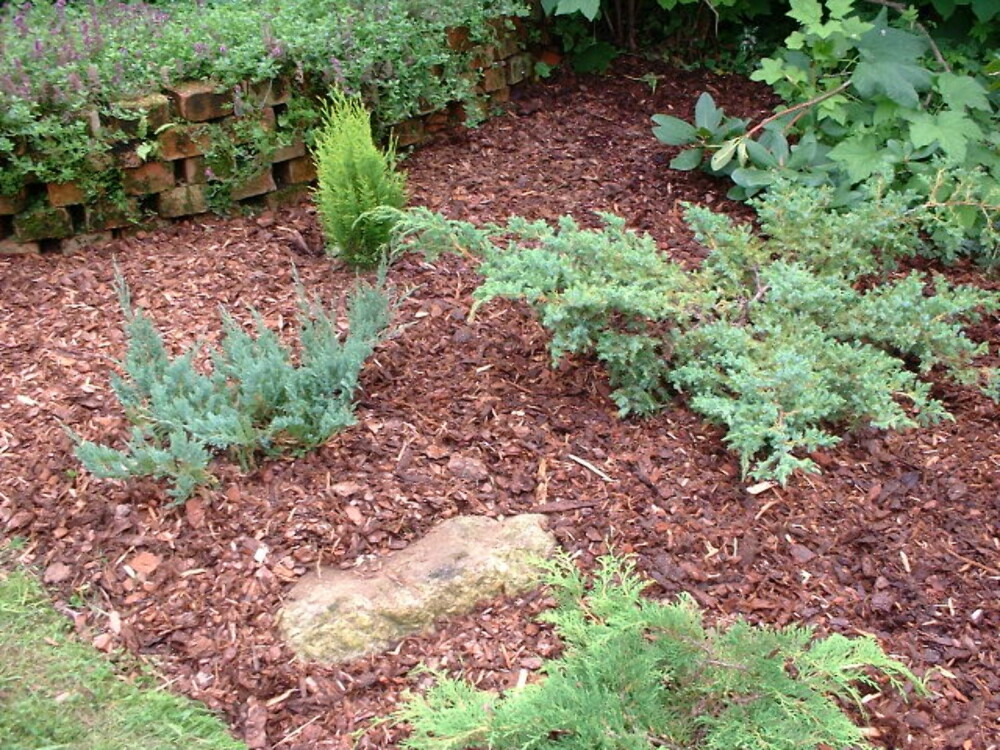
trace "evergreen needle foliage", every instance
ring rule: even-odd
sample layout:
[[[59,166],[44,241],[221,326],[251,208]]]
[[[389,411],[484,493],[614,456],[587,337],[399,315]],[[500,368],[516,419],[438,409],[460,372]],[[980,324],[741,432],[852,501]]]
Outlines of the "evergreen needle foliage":
[[[922,217],[900,193],[869,193],[869,199],[843,211],[832,210],[833,190],[781,183],[756,203],[764,238],[707,209],[689,207],[686,218],[710,253],[701,268],[691,273],[664,258],[651,238],[625,230],[623,220],[606,214],[604,230],[583,230],[567,216],[556,227],[515,217],[506,226],[478,229],[414,210],[395,227],[398,241],[433,251],[461,243],[483,254],[485,283],[476,291],[477,304],[496,297],[525,300],[552,334],[550,348],[554,362],[569,354],[593,355],[606,366],[621,414],[649,415],[663,408],[677,390],[687,394],[694,409],[727,429],[726,442],[739,454],[745,475],[786,481],[795,470],[816,470],[804,452],[838,443],[840,432],[861,425],[900,430],[949,416],[921,376],[937,366],[959,381],[972,382],[980,376],[970,363],[986,349],[964,336],[963,324],[1000,305],[998,295],[914,273],[891,281],[885,273],[899,256],[913,253],[920,244]]]
[[[691,596],[683,595],[674,603],[656,602],[640,596],[646,585],[630,563],[611,557],[602,558],[589,587],[568,557],[549,563],[549,580],[559,605],[541,617],[554,625],[566,648],[561,657],[545,665],[545,679],[499,696],[438,674],[437,684],[421,697],[412,697],[395,716],[414,730],[403,746],[420,750],[457,750],[474,747],[495,750],[541,750],[563,748],[595,750],[645,750],[653,748],[699,748],[707,750],[801,750],[823,746],[833,748],[868,747],[863,734],[842,711],[838,700],[860,705],[862,693],[881,689],[875,669],[897,690],[911,682],[921,692],[924,686],[903,664],[887,656],[873,638],[849,639],[836,634],[817,641],[809,627],[759,628],[740,620],[726,628],[706,628]]]
[[[318,179],[316,202],[322,226],[328,240],[336,246],[335,252],[350,265],[356,267],[371,267],[380,263],[382,247],[388,239],[392,225],[385,214],[370,213],[375,209],[383,206],[401,208],[406,202],[405,177],[395,170],[396,164],[395,142],[391,140],[386,151],[381,151],[373,141],[369,114],[361,100],[338,91],[331,98],[324,113],[324,123],[317,137],[315,151]]]
[[[112,387],[133,427],[124,451],[77,438],[76,456],[93,474],[105,478],[155,477],[173,482],[169,494],[179,503],[187,499],[196,487],[213,480],[207,466],[216,451],[226,451],[245,468],[252,466],[258,454],[275,455],[287,450],[301,452],[321,445],[334,433],[354,423],[352,404],[362,366],[391,320],[391,307],[384,289],[384,273],[375,286],[358,284],[348,298],[349,332],[342,342],[338,337],[334,312],[307,298],[299,286],[298,362],[254,309],[255,336],[248,333],[224,311],[222,347],[210,353],[212,368],[206,375],[195,367],[196,346],[172,360],[149,317],[132,306],[127,284],[118,276],[118,295],[125,314],[128,348],[122,367],[126,376],[112,376]]]

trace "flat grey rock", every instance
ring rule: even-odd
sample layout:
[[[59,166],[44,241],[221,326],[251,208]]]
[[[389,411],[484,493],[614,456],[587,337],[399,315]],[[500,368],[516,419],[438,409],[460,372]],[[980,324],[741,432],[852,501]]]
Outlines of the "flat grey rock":
[[[300,657],[327,662],[341,662],[386,649],[406,636],[429,630],[439,619],[469,613],[479,602],[501,594],[510,595],[527,591],[539,584],[542,576],[536,560],[549,556],[557,546],[554,537],[544,529],[544,515],[527,513],[500,521],[481,516],[460,516],[446,520],[406,548],[348,570],[324,568],[306,575],[295,585],[279,619],[285,638]]]

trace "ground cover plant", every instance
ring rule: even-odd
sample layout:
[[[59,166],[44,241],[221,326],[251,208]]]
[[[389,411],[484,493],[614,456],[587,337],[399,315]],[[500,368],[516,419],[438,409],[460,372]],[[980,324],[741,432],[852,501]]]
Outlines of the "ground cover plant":
[[[355,423],[353,407],[360,371],[390,322],[392,309],[381,274],[377,285],[358,284],[349,295],[347,314],[349,329],[341,342],[334,309],[327,309],[299,288],[298,353],[292,352],[254,309],[255,335],[251,335],[223,310],[223,337],[218,350],[210,351],[210,373],[200,372],[195,361],[201,347],[192,345],[181,357],[171,358],[151,319],[140,309],[134,309],[126,282],[118,277],[118,293],[125,317],[128,351],[121,365],[126,375],[112,377],[112,388],[133,427],[124,451],[77,438],[76,456],[98,477],[124,479],[141,476],[170,479],[170,495],[177,503],[188,499],[197,487],[212,481],[209,465],[215,452],[226,452],[246,470],[254,466],[258,455],[274,456],[284,452],[300,453],[323,444],[331,435]]]
[[[12,195],[33,179],[53,182],[80,181],[95,197],[120,198],[95,154],[114,150],[127,137],[111,128],[92,133],[85,112],[95,110],[115,116],[117,103],[183,80],[208,80],[230,89],[244,82],[261,82],[283,75],[292,78],[302,102],[292,104],[285,123],[303,130],[316,125],[319,113],[307,100],[336,86],[364,96],[381,127],[396,123],[422,110],[441,108],[453,100],[472,102],[478,96],[467,74],[471,53],[448,47],[447,28],[466,27],[472,42],[495,40],[494,18],[523,15],[525,6],[516,0],[467,0],[445,4],[393,1],[357,4],[343,0],[238,3],[212,2],[127,3],[102,0],[68,4],[65,0],[41,0],[33,3],[8,3],[0,8],[0,190],[0,195]]]
[[[201,705],[170,693],[145,669],[132,676],[123,675],[105,656],[75,638],[66,617],[54,611],[38,580],[21,570],[0,570],[0,704],[0,746],[12,750],[35,750],[39,748],[73,748],[77,750],[121,750],[128,748],[167,750],[182,747],[197,750],[236,750],[246,746],[230,737],[221,722]]]
[[[972,365],[989,347],[968,340],[961,328],[1000,305],[1000,298],[971,287],[958,287],[914,273],[895,280],[885,276],[899,258],[913,253],[920,244],[920,217],[910,210],[904,195],[868,193],[867,199],[849,211],[835,212],[833,190],[787,183],[755,202],[763,238],[728,218],[701,208],[689,207],[686,219],[710,254],[696,272],[664,259],[653,240],[625,229],[622,219],[605,214],[603,230],[582,230],[571,217],[562,216],[557,227],[514,217],[504,225],[481,229],[446,221],[424,210],[402,215],[396,242],[430,249],[469,245],[486,259],[480,269],[486,280],[475,294],[480,303],[499,297],[527,301],[552,336],[550,349],[554,365],[570,354],[593,355],[606,367],[620,414],[650,415],[663,409],[676,391],[687,395],[693,409],[727,428],[725,441],[739,456],[745,475],[786,482],[794,471],[818,468],[805,453],[840,442],[839,432],[863,425],[895,430],[930,423],[949,416],[921,376],[937,366],[961,382],[978,382],[982,376]],[[492,241],[512,238],[500,249]]]
[[[600,558],[589,584],[571,560],[564,557],[546,566],[557,605],[540,618],[552,624],[564,645],[563,654],[545,665],[543,680],[497,695],[439,674],[437,682],[425,695],[414,696],[394,715],[414,730],[403,746],[420,750],[460,750],[485,746],[495,750],[537,748],[645,749],[662,747],[725,750],[798,750],[820,746],[840,749],[870,747],[861,730],[843,713],[837,699],[861,708],[863,693],[883,687],[873,670],[880,672],[894,689],[922,686],[902,663],[887,656],[872,637],[849,639],[837,634],[816,640],[811,629],[795,626],[780,628],[755,627],[741,620],[719,628],[705,628],[697,605],[689,595],[669,604],[641,597],[648,585],[629,562],[611,557]]]
[[[405,176],[397,170],[395,141],[391,139],[385,151],[381,150],[373,140],[369,113],[359,98],[349,98],[338,91],[329,99],[321,128],[317,136],[314,154],[317,166],[318,183],[315,195],[317,208],[324,231],[331,245],[328,250],[354,267],[371,267],[379,264],[392,227],[390,220],[380,218],[371,212],[380,207],[400,209],[406,203]]]

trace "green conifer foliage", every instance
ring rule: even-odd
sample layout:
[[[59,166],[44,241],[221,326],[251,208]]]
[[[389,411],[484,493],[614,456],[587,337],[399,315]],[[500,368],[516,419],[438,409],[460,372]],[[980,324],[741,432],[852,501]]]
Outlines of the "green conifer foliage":
[[[410,211],[394,229],[398,241],[432,251],[462,242],[483,255],[484,284],[476,291],[477,305],[496,297],[525,300],[551,335],[550,349],[554,362],[572,354],[596,357],[606,367],[620,414],[649,415],[663,409],[678,391],[687,397],[692,408],[727,429],[726,442],[739,455],[745,475],[785,482],[795,470],[817,470],[805,453],[840,442],[842,433],[858,425],[900,430],[948,417],[922,376],[936,367],[962,383],[980,378],[972,360],[987,350],[966,337],[962,327],[1000,304],[1000,296],[970,287],[951,287],[943,280],[915,272],[898,278],[887,273],[901,256],[913,254],[921,241],[921,216],[897,193],[871,193],[869,199],[841,212],[832,210],[833,190],[782,183],[756,203],[762,233],[705,209],[689,206],[686,217],[700,242],[711,252],[697,271],[687,271],[668,260],[651,238],[625,230],[622,219],[605,214],[603,230],[582,230],[570,216],[561,218],[557,227],[514,217],[504,226],[473,227],[437,218],[425,211]]]
[[[387,214],[372,211],[380,207],[401,208],[406,203],[405,176],[396,171],[395,142],[391,140],[386,151],[381,151],[373,141],[369,114],[358,97],[349,97],[339,91],[332,95],[324,113],[324,122],[317,136],[314,154],[317,164],[318,186],[316,192],[316,205],[325,235],[332,245],[331,251],[353,267],[375,267],[381,260],[383,246],[388,239],[392,224]]]
[[[99,477],[125,479],[139,475],[171,480],[170,496],[181,503],[199,486],[213,480],[208,468],[214,453],[226,452],[247,470],[259,456],[303,451],[322,445],[332,434],[354,423],[352,404],[362,366],[390,322],[392,310],[381,276],[376,286],[358,284],[349,296],[348,307],[349,332],[342,341],[338,337],[334,314],[300,290],[298,361],[254,309],[255,335],[246,332],[228,313],[223,312],[223,335],[220,348],[209,353],[212,365],[208,374],[196,369],[194,362],[199,346],[172,360],[148,315],[132,306],[127,284],[118,276],[119,297],[125,314],[128,348],[122,367],[125,376],[112,376],[112,387],[133,427],[124,450],[77,439],[76,455],[86,468]]]
[[[820,746],[839,749],[869,747],[860,729],[845,715],[839,702],[850,702],[861,708],[862,693],[881,690],[883,680],[898,690],[911,683],[922,693],[923,685],[902,663],[887,656],[872,637],[851,639],[835,634],[818,641],[808,627],[760,628],[739,620],[725,628],[706,628],[693,598],[684,594],[674,603],[657,602],[640,596],[646,585],[629,562],[611,557],[602,558],[589,586],[568,557],[549,562],[549,581],[559,605],[541,618],[553,623],[565,646],[562,656],[545,664],[543,680],[497,695],[440,675],[426,695],[411,698],[394,717],[414,730],[403,746],[417,750],[460,750],[468,747],[495,750],[650,750],[657,748],[720,750],[803,750]]]

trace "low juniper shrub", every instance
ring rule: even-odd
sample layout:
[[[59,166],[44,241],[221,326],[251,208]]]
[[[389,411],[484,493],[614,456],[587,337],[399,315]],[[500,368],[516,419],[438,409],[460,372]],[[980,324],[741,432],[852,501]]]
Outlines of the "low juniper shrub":
[[[923,376],[936,368],[957,381],[972,383],[982,376],[971,364],[986,348],[966,337],[962,326],[1000,305],[1000,296],[918,273],[887,275],[901,256],[913,254],[920,245],[922,217],[901,194],[872,192],[868,199],[846,210],[832,211],[833,190],[783,183],[756,202],[762,234],[704,208],[687,207],[686,219],[709,254],[699,270],[687,271],[665,258],[651,238],[626,230],[622,219],[605,214],[603,230],[581,229],[571,217],[562,217],[556,227],[515,217],[504,226],[475,227],[441,219],[428,212],[409,212],[396,228],[397,244],[446,249],[462,243],[483,255],[483,285],[476,291],[477,305],[497,297],[525,300],[551,335],[550,349],[554,363],[568,355],[594,356],[606,367],[621,415],[650,415],[666,407],[676,393],[684,394],[692,408],[728,430],[724,441],[739,455],[745,476],[785,481],[797,470],[816,471],[808,452],[839,443],[842,433],[862,424],[892,430],[927,424],[949,416]]]
[[[378,264],[392,227],[391,217],[372,211],[380,207],[400,208],[406,203],[405,176],[396,171],[395,143],[391,139],[385,151],[380,150],[373,140],[369,113],[360,99],[337,92],[332,96],[324,113],[324,122],[316,138],[315,154],[318,178],[316,205],[324,232],[331,245],[332,252],[354,267],[370,267]]]
[[[195,366],[199,345],[172,359],[151,320],[142,310],[133,307],[126,282],[118,276],[118,292],[125,315],[128,349],[121,367],[125,375],[112,377],[112,388],[132,425],[130,438],[122,450],[77,438],[76,455],[86,468],[98,477],[124,479],[141,476],[170,480],[169,495],[181,503],[199,486],[213,481],[208,467],[215,453],[226,452],[246,469],[253,466],[258,456],[273,456],[285,452],[300,453],[323,444],[332,434],[354,424],[353,401],[361,369],[390,322],[392,308],[382,274],[375,286],[359,283],[348,296],[349,333],[340,340],[334,313],[299,291],[297,359],[254,309],[255,335],[248,333],[224,311],[221,346],[209,352],[211,365],[207,374]]]
[[[549,563],[549,584],[559,604],[540,618],[553,624],[565,647],[561,656],[544,664],[544,679],[497,695],[438,673],[436,684],[422,696],[412,696],[394,716],[413,730],[402,746],[419,750],[453,750],[486,747],[496,750],[583,748],[590,750],[649,750],[656,748],[783,750],[823,747],[842,749],[870,747],[861,729],[848,718],[840,704],[846,701],[861,710],[863,694],[881,690],[884,681],[899,691],[912,684],[921,693],[924,685],[900,662],[887,656],[872,637],[852,639],[836,634],[818,640],[808,626],[755,627],[740,619],[723,628],[706,628],[693,598],[684,594],[671,604],[640,596],[647,584],[636,573],[632,564],[612,557],[602,558],[589,586],[568,557]]]

